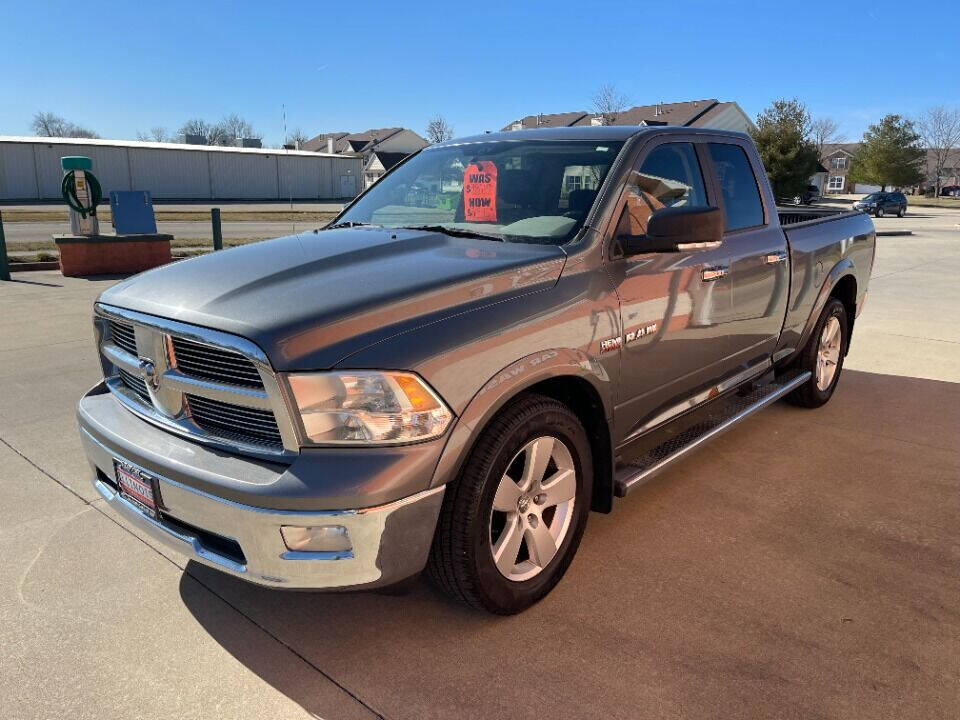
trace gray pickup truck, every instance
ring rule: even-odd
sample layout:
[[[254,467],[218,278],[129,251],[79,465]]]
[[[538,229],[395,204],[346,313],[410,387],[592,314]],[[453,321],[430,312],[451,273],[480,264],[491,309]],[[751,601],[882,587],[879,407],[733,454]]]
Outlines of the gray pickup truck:
[[[782,396],[805,408],[823,405],[833,394],[868,287],[875,247],[874,227],[863,213],[791,208],[779,211],[750,138],[731,132],[662,127],[583,127],[488,134],[434,145],[405,160],[346,207],[331,226],[175,263],[127,279],[101,294],[94,308],[96,343],[105,379],[81,399],[77,415],[98,493],[134,526],[208,566],[265,586],[305,589],[359,589],[392,586],[425,570],[444,591],[473,606],[501,614],[519,612],[549,593],[574,558],[590,511],[609,512],[615,501],[700,445]]]

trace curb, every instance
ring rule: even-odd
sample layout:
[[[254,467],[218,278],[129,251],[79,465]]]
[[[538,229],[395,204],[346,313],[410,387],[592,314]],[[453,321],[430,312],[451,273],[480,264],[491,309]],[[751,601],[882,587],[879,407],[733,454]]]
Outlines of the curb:
[[[9,263],[8,267],[11,273],[21,271],[57,270],[60,266],[58,261],[45,261],[43,262],[19,263]]]
[[[875,235],[879,237],[884,236],[909,236],[913,235],[913,232],[909,230],[891,230],[889,231],[876,231]]]

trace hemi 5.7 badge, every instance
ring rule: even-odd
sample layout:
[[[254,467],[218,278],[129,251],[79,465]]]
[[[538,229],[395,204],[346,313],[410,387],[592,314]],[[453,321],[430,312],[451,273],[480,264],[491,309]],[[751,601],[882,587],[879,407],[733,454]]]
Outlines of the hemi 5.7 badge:
[[[658,327],[658,323],[652,323],[628,332],[625,336],[611,338],[601,341],[600,346],[600,352],[605,353],[619,349],[625,344],[629,344],[638,340],[643,337],[650,335],[656,332]]]
[[[628,344],[648,335],[650,335],[656,332],[658,326],[655,322],[642,327],[632,330],[625,335],[625,342]]]

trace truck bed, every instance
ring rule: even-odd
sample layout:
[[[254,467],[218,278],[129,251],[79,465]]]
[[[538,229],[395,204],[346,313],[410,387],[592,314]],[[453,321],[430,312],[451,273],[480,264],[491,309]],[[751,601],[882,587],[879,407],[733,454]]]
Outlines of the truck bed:
[[[850,210],[816,207],[784,207],[778,206],[777,210],[781,226],[785,228],[791,226],[837,218],[843,215],[855,215],[857,211]]]
[[[837,267],[846,267],[854,270],[854,299],[858,308],[870,276],[875,246],[875,232],[871,218],[860,212],[827,208],[777,208],[790,253],[790,280],[789,303],[783,331],[783,343],[790,347],[801,347],[805,339],[802,334],[810,319],[814,317],[815,304],[826,277]]]

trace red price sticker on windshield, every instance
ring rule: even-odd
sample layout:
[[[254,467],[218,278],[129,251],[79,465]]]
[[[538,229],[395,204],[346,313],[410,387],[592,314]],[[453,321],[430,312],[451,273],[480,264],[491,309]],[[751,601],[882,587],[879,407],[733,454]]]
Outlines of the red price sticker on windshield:
[[[465,168],[463,189],[464,207],[464,219],[468,222],[497,222],[496,196],[497,182],[497,166],[491,161],[481,161],[469,165]]]

